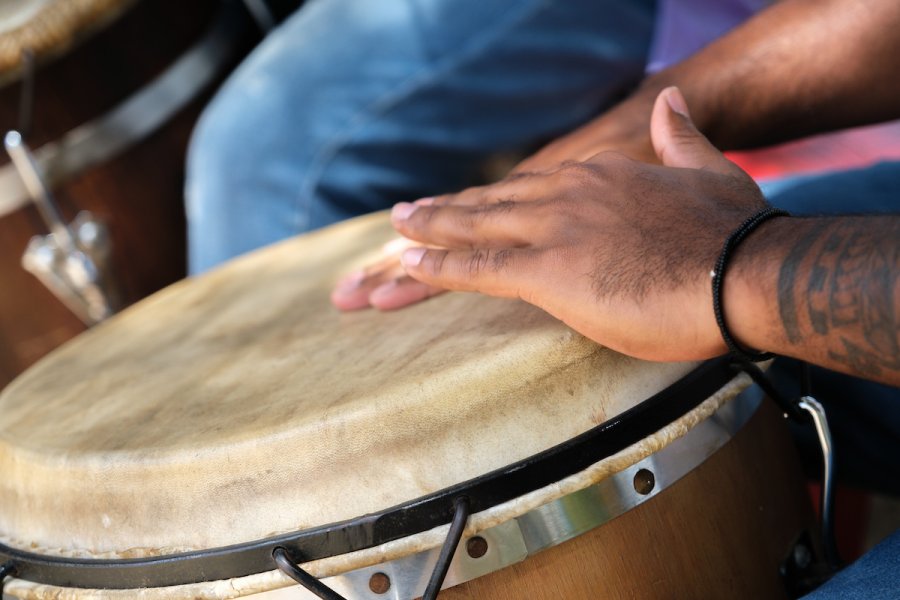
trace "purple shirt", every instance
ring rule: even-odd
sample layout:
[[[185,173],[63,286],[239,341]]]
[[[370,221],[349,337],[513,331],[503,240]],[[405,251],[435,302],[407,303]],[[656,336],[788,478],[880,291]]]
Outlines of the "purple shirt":
[[[709,43],[727,32],[770,4],[772,0],[659,0],[654,36],[646,69],[647,73],[654,73],[686,58]]]

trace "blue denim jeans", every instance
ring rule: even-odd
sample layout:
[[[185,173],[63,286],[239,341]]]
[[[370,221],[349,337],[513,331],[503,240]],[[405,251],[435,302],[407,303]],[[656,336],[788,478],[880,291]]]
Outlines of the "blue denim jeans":
[[[295,234],[407,200],[467,187],[484,158],[499,151],[534,144],[581,124],[631,89],[641,79],[653,28],[654,0],[310,0],[262,42],[224,85],[200,120],[189,151],[186,189],[190,271],[195,274],[236,255]]]
[[[626,93],[643,75],[654,19],[653,0],[310,0],[261,44],[232,75],[203,114],[189,150],[186,193],[191,273],[198,273],[239,254],[302,232],[418,197],[459,189],[471,183],[484,158],[501,150],[532,146],[581,124]],[[859,394],[859,382],[849,382],[850,390],[819,398],[843,413],[831,427],[861,448],[838,445],[839,469],[864,481],[875,479],[884,460],[873,465],[865,460],[874,453],[882,459],[897,455],[900,407],[895,390]],[[896,164],[825,178],[795,178],[763,186],[771,202],[800,214],[818,212],[870,212],[896,206],[899,170]],[[842,417],[857,411],[857,398],[864,398],[867,415],[890,415],[879,435],[859,433],[872,423]],[[867,573],[898,559],[898,544],[893,542],[862,563]],[[896,567],[881,576],[900,590]],[[827,385],[828,391],[838,392],[842,387]],[[872,591],[865,581],[860,590]]]

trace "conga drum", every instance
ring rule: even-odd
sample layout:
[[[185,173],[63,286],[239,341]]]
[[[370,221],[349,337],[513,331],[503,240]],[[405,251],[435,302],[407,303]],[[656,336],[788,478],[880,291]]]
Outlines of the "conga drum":
[[[71,224],[82,210],[108,229],[111,248],[108,270],[121,306],[129,304],[185,276],[185,227],[182,197],[184,152],[193,124],[210,91],[250,45],[253,25],[240,3],[215,0],[0,0],[0,138],[9,130],[19,130],[34,153],[47,185],[54,191],[63,221]],[[23,269],[22,259],[32,237],[49,233],[31,202],[29,191],[5,151],[0,151],[0,388],[45,353],[84,330],[86,326],[37,279]]]
[[[453,292],[401,311],[340,313],[329,305],[329,290],[342,273],[366,262],[392,234],[387,215],[377,213],[261,250],[153,295],[57,349],[15,380],[0,396],[0,555],[7,594],[21,599],[228,598],[257,595],[262,600],[315,597],[291,578],[303,576],[345,598],[413,599],[423,595],[443,551],[448,561],[440,598],[785,598],[785,561],[818,553],[808,498],[778,410],[741,391],[747,382],[724,361],[664,364],[634,360],[593,343],[527,303]]]

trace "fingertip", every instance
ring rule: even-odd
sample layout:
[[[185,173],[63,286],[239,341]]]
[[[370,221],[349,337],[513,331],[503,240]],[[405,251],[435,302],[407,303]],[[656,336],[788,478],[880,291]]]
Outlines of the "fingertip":
[[[344,311],[357,310],[368,306],[367,294],[362,285],[366,277],[366,272],[361,270],[352,273],[346,276],[337,282],[330,295],[330,301],[337,308]]]
[[[342,311],[353,311],[369,307],[369,302],[366,294],[356,294],[343,292],[335,288],[330,295],[330,301],[334,307]]]
[[[406,202],[401,202],[393,205],[391,212],[391,221],[398,222],[407,220],[418,208],[415,204]]]
[[[427,249],[422,247],[415,247],[405,250],[401,256],[401,264],[406,269],[412,269],[418,267],[422,261]]]
[[[335,285],[335,292],[340,291],[345,291],[343,292],[351,291],[359,287],[366,275],[365,271],[360,270],[349,274],[340,279]]]
[[[661,93],[670,109],[685,118],[690,119],[690,115],[686,100],[678,87],[674,86],[667,87]]]

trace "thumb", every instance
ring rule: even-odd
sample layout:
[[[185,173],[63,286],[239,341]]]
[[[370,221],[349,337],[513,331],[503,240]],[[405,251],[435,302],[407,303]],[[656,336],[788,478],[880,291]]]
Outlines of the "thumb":
[[[685,99],[677,87],[668,87],[660,92],[656,99],[652,113],[650,126],[651,140],[657,156],[665,166],[710,170],[731,175],[741,172],[739,168],[727,159],[697,130],[691,119]]]

